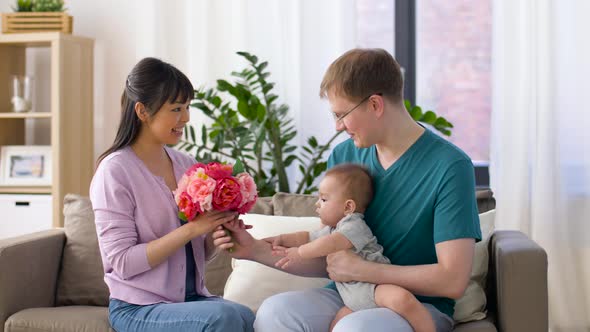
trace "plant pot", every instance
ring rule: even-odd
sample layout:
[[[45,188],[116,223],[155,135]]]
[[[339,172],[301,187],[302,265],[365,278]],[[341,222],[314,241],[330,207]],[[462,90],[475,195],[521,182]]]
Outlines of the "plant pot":
[[[20,33],[43,32],[53,31],[71,34],[73,27],[73,17],[63,12],[19,12],[15,13],[2,13],[2,33]]]

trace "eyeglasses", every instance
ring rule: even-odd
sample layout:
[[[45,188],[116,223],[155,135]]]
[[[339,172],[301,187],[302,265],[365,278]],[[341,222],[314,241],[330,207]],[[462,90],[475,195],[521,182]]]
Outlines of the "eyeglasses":
[[[369,95],[363,99],[355,106],[349,110],[344,113],[340,115],[339,115],[334,112],[332,112],[333,117],[335,122],[340,122],[347,116],[356,109],[362,104],[368,100],[369,100],[370,97],[374,95],[383,95],[380,93],[375,93],[377,94],[373,94]]]

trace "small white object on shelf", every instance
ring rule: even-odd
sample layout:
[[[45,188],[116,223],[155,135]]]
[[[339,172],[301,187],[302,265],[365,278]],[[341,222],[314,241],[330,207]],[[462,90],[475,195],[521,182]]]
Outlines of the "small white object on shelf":
[[[32,110],[33,88],[33,77],[31,76],[14,75],[10,77],[12,81],[11,101],[13,108],[13,112],[27,112]]]

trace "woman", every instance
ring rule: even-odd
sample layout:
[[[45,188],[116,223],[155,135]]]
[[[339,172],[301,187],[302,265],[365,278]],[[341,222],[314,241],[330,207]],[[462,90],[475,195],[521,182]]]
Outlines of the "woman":
[[[215,211],[200,215],[190,222],[184,224],[177,216],[178,211],[173,195],[179,179],[196,160],[166,146],[176,144],[182,136],[184,128],[190,117],[188,107],[193,95],[193,87],[187,77],[173,66],[154,58],[145,58],[136,65],[127,78],[121,102],[122,112],[119,128],[113,145],[100,156],[90,189],[106,282],[110,290],[109,319],[115,331],[253,331],[254,314],[247,307],[210,295],[204,284],[205,261],[213,257],[216,251],[210,233],[225,223],[239,224],[236,213]]]

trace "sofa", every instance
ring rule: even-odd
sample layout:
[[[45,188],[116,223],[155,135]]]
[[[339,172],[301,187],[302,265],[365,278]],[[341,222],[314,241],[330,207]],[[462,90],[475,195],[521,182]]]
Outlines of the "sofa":
[[[88,198],[69,194],[64,201],[65,228],[49,230],[18,237],[0,240],[0,332],[41,331],[112,331],[107,318],[108,290],[102,279],[102,271],[91,206]],[[472,316],[471,321],[456,324],[454,330],[463,332],[470,331],[487,332],[548,331],[547,290],[547,257],[545,251],[521,232],[515,231],[492,231],[483,248],[486,259],[481,265],[485,265],[486,274],[472,275],[473,282],[483,287],[484,305],[478,309],[479,315]],[[252,212],[252,216],[265,215],[272,220],[288,217],[315,217],[314,200],[312,196],[279,193],[272,197],[260,198]],[[225,254],[221,254],[207,264],[206,279],[208,289],[214,294],[222,295],[229,285],[228,277],[232,272],[232,260]],[[481,213],[493,212],[495,202],[491,191],[477,191],[478,206]],[[256,286],[245,290],[250,293],[259,291]]]

